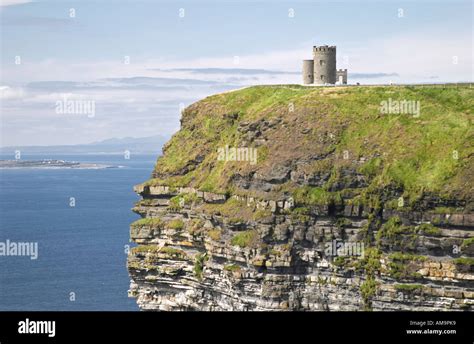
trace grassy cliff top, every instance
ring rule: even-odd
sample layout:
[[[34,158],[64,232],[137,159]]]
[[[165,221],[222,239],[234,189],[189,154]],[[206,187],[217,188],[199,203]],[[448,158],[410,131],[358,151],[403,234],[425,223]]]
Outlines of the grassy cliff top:
[[[191,105],[183,111],[181,128],[164,147],[164,155],[158,159],[150,184],[177,186],[192,186],[205,191],[253,194],[271,197],[301,192],[302,184],[283,176],[288,169],[293,173],[309,176],[331,175],[319,188],[304,191],[311,193],[323,193],[338,189],[336,185],[343,185],[348,171],[353,171],[367,180],[367,186],[352,187],[348,192],[352,198],[368,190],[382,190],[387,187],[398,188],[407,198],[415,198],[422,194],[433,193],[448,199],[473,199],[473,132],[474,87],[468,84],[457,86],[393,86],[305,87],[294,85],[258,86],[208,97]],[[257,163],[218,160],[218,148],[228,147],[249,147],[257,149]],[[397,113],[393,106],[398,101],[414,101],[420,104],[420,113]],[[272,190],[261,190],[257,187],[243,187],[239,180],[255,181],[262,180],[273,183]],[[392,102],[392,113],[382,113],[383,102]]]

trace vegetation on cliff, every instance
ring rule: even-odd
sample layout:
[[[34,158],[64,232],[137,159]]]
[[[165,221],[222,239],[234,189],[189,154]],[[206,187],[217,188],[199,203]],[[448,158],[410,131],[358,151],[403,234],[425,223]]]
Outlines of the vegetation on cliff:
[[[447,198],[468,199],[472,196],[473,142],[472,110],[474,106],[474,90],[467,85],[455,87],[423,86],[392,86],[313,88],[294,86],[258,86],[209,97],[190,106],[183,112],[181,129],[165,146],[163,156],[159,158],[150,185],[191,186],[201,190],[222,193],[264,195],[271,198],[281,194],[293,194],[303,203],[338,203],[343,198],[365,199],[366,193],[389,187],[401,189],[404,207],[414,203],[424,194],[435,193]],[[271,189],[246,188],[242,181],[260,175],[274,175],[271,170],[276,166],[291,166],[294,161],[306,162],[300,167],[306,176],[329,171],[328,177],[323,185],[302,187],[286,176],[281,176],[281,183]],[[258,159],[255,165],[238,161],[219,161],[217,149],[225,146],[257,148]],[[381,114],[381,103],[389,100],[420,101],[420,114]],[[368,181],[363,187],[339,187],[346,184],[343,170],[353,169]],[[346,194],[335,193],[343,188]],[[398,207],[399,199],[392,199]]]

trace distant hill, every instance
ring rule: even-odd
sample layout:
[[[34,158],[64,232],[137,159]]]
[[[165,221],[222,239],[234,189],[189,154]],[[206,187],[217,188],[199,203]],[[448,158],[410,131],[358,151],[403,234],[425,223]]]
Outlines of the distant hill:
[[[18,146],[0,147],[0,154],[13,154],[17,149],[23,154],[107,154],[123,154],[123,152],[127,150],[134,154],[145,154],[149,153],[156,154],[161,154],[162,145],[170,138],[159,135],[156,136],[138,138],[133,137],[117,138],[112,138],[87,144],[69,145],[43,146]]]

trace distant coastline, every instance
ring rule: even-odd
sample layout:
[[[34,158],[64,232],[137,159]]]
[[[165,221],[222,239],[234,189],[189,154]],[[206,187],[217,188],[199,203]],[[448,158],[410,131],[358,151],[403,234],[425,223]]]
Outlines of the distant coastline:
[[[122,166],[107,165],[105,164],[85,163],[73,161],[69,161],[52,159],[43,159],[41,160],[0,160],[0,169],[22,169],[26,168],[30,169],[34,168],[49,169],[97,169],[114,168],[118,168]]]

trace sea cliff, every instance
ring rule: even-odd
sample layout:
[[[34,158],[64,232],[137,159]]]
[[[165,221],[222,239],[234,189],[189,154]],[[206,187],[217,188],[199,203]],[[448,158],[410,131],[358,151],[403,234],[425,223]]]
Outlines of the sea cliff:
[[[165,146],[150,179],[134,188],[142,198],[132,209],[143,218],[131,224],[130,237],[137,244],[128,255],[128,268],[131,279],[129,295],[135,297],[141,310],[205,310],[281,311],[306,310],[336,311],[357,310],[471,310],[474,304],[474,278],[473,127],[474,89],[469,84],[454,86],[372,86],[345,87],[257,86],[206,98],[189,106],[183,111],[180,129]]]

